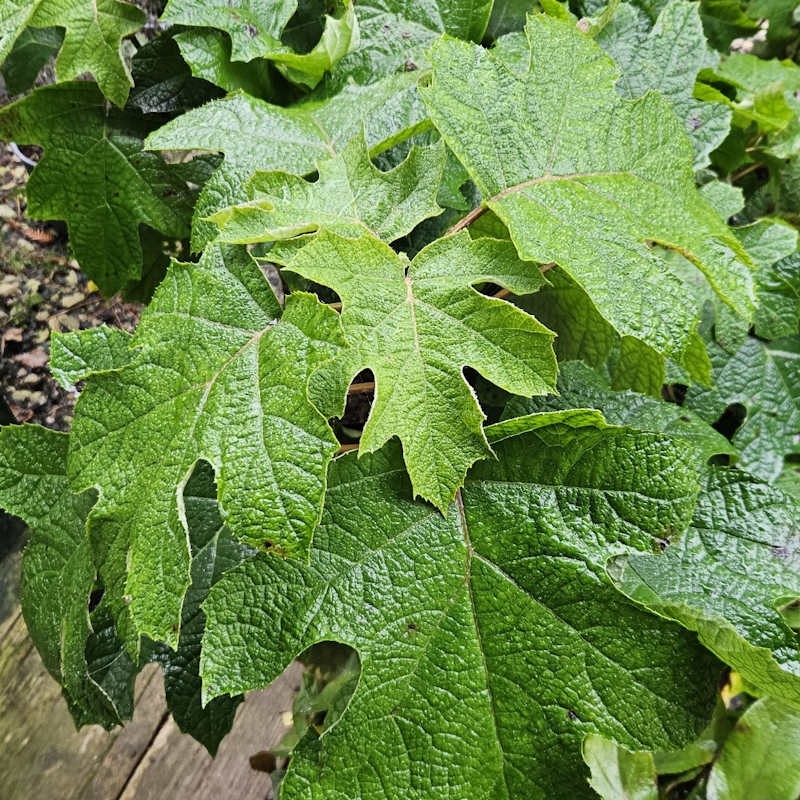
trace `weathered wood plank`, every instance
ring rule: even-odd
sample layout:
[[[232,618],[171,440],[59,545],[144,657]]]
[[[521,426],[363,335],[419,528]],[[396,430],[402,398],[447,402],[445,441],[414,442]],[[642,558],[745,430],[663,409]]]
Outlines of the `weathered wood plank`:
[[[281,715],[290,709],[294,692],[301,680],[302,668],[296,663],[267,689],[249,694],[239,710],[232,731],[223,741],[215,758],[211,758],[202,746],[181,733],[171,718],[162,727],[119,800],[160,800],[164,798],[189,798],[193,800],[220,800],[225,797],[240,800],[265,800],[269,795],[271,784],[270,775],[252,769],[249,762],[250,756],[274,746],[287,731]]]
[[[194,800],[220,800],[224,798],[263,800],[269,795],[270,776],[252,769],[248,757],[277,743],[286,731],[281,714],[290,709],[294,690],[300,684],[302,668],[296,664],[267,690],[251,693],[239,710],[233,731],[223,742],[215,760],[200,745],[180,731],[166,714],[161,670],[153,664],[138,677],[134,719],[123,728],[108,733],[96,725],[76,731],[57,683],[48,675],[29,638],[20,614],[12,614],[6,619],[0,650],[0,799],[5,800],[26,800],[39,796],[64,800],[144,800],[167,797]]]

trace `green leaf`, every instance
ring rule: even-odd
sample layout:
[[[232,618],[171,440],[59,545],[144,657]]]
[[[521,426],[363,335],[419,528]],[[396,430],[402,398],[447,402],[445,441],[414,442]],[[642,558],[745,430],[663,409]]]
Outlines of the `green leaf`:
[[[733,356],[716,346],[712,346],[714,388],[689,387],[684,405],[711,423],[715,422],[731,404],[741,404],[746,412],[746,417],[731,439],[740,453],[739,466],[771,483],[782,472],[785,455],[800,453],[796,434],[800,427],[800,341],[796,336],[768,343],[752,338],[746,338],[740,349]]]
[[[360,47],[341,61],[334,72],[334,79],[339,82],[350,80],[364,84],[373,82],[390,74],[403,71],[414,72],[427,66],[426,51],[442,32],[466,40],[480,41],[485,33],[493,5],[492,0],[433,0],[423,3],[407,0],[359,0],[356,5],[360,34]]]
[[[211,588],[225,572],[255,554],[254,550],[237,542],[219,516],[213,472],[207,464],[200,462],[182,492],[192,553],[191,582],[183,603],[180,638],[176,652],[162,646],[156,658],[164,667],[165,690],[168,707],[180,729],[200,741],[214,756],[221,740],[231,728],[238,705],[243,701],[243,696],[215,698],[203,707],[201,700],[201,683],[199,668],[202,635],[205,628],[205,616],[200,606]]]
[[[31,537],[24,554],[21,598],[23,615],[30,635],[48,670],[62,685],[64,694],[77,725],[96,723],[109,728],[121,722],[132,708],[132,683],[136,670],[125,654],[117,653],[117,676],[122,676],[122,686],[113,692],[104,686],[96,664],[90,669],[85,649],[92,630],[88,608],[89,598],[95,583],[95,570],[85,528],[85,520],[94,500],[90,493],[71,494],[66,475],[68,438],[66,434],[32,426],[8,426],[0,429],[0,507],[24,519],[31,529]]]
[[[313,89],[325,74],[343,57],[359,45],[359,30],[353,3],[347,0],[336,4],[339,8],[338,15],[326,15],[321,38],[308,52],[298,53],[282,41],[282,33],[297,9],[297,0],[281,0],[271,3],[256,2],[252,0],[236,0],[222,3],[216,0],[170,0],[162,16],[162,22],[193,27],[218,29],[230,36],[232,60],[238,62],[248,62],[260,58],[271,60],[290,81]]]
[[[656,769],[652,752],[631,752],[619,746],[614,742],[596,734],[592,734],[586,738],[583,744],[583,756],[592,773],[589,785],[605,800],[659,800]]]
[[[800,712],[784,705],[774,698],[762,698],[748,708],[733,729],[711,771],[706,794],[709,800],[795,800],[800,794]]]
[[[800,596],[798,533],[798,503],[783,493],[739,471],[719,468],[710,471],[705,490],[701,492],[691,527],[683,537],[669,544],[660,556],[631,555],[612,564],[610,570],[619,589],[649,609],[696,631],[702,643],[739,673],[754,690],[782,698],[800,709],[800,644],[797,633],[788,626],[778,607]]]
[[[91,72],[101,91],[110,101],[120,107],[124,106],[132,83],[131,77],[122,54],[122,39],[134,33],[144,24],[145,16],[135,5],[115,0],[37,0],[22,2],[12,0],[3,3],[3,9],[0,13],[0,28],[8,33],[0,36],[0,62],[2,62],[16,39],[27,25],[37,28],[57,27],[65,29],[63,43],[55,65],[58,81],[68,81],[78,78],[86,72]]]
[[[71,247],[83,270],[109,295],[141,278],[143,257],[139,228],[143,223],[175,239],[187,236],[193,196],[177,171],[156,154],[143,151],[142,142],[148,131],[146,121],[138,114],[109,109],[96,85],[86,81],[45,86],[0,111],[0,137],[43,146],[45,153],[27,183],[28,214],[37,219],[66,219]]]
[[[132,74],[135,84],[129,99],[129,106],[146,113],[170,113],[176,111],[186,111],[222,94],[220,90],[212,86],[206,81],[197,79],[184,61],[176,38],[162,35],[141,47],[137,52],[132,62]]]
[[[728,134],[732,113],[726,105],[719,103],[707,103],[693,98],[695,78],[701,69],[715,67],[720,58],[707,44],[700,17],[699,4],[695,2],[670,2],[660,13],[654,27],[650,31],[636,23],[641,17],[634,7],[625,3],[620,5],[610,23],[599,34],[597,41],[613,58],[622,72],[616,88],[624,98],[638,98],[650,90],[656,90],[667,99],[684,126],[694,148],[694,167],[699,168],[708,164],[710,153],[718,147]]]
[[[315,367],[335,354],[340,338],[338,315],[306,294],[291,297],[279,322],[277,300],[255,263],[244,251],[208,248],[198,264],[173,264],[145,313],[132,343],[137,357],[124,369],[92,375],[76,406],[69,465],[74,487],[98,486],[101,496],[88,521],[103,580],[124,638],[134,650],[140,633],[176,646],[182,599],[189,581],[189,556],[181,489],[199,458],[212,464],[218,476],[220,503],[239,540],[285,555],[304,555],[321,512],[327,464],[338,445],[326,422],[306,400],[306,383]]]
[[[309,390],[312,400],[329,415],[342,415],[347,386],[360,371],[371,368],[376,380],[375,399],[360,441],[361,452],[373,452],[394,436],[400,439],[415,492],[445,510],[472,462],[492,454],[482,428],[483,414],[461,369],[471,365],[488,380],[506,390],[527,395],[551,391],[557,374],[551,332],[531,317],[503,300],[487,298],[470,287],[477,283],[493,282],[520,293],[535,291],[544,281],[536,266],[519,261],[511,243],[493,239],[472,240],[466,232],[437,241],[420,252],[411,262],[368,234],[352,240],[323,231],[289,260],[288,270],[334,289],[342,299],[342,323],[348,344],[331,363],[322,366],[313,377]]]
[[[437,204],[436,199],[445,162],[445,150],[441,144],[428,148],[413,147],[405,160],[389,172],[383,172],[372,164],[366,143],[361,136],[351,141],[338,157],[318,162],[318,181],[311,182],[284,172],[257,172],[247,188],[253,201],[219,211],[211,218],[221,229],[217,241],[232,243],[250,243],[280,240],[324,229],[346,236],[356,237],[367,231],[383,241],[391,242],[407,234],[422,220],[438,215],[442,210]]]
[[[689,409],[632,391],[616,392],[592,370],[577,361],[561,365],[558,383],[558,395],[554,396],[510,399],[503,414],[503,419],[508,420],[528,414],[579,408],[598,409],[609,423],[638,430],[664,433],[698,451],[704,461],[717,454],[732,454],[736,452],[728,440],[697,415]]]
[[[146,146],[152,149],[209,150],[223,152],[226,159],[202,189],[196,205],[192,234],[192,248],[199,251],[216,236],[217,229],[214,224],[203,219],[226,207],[248,199],[245,185],[257,170],[281,170],[300,175],[311,173],[319,160],[336,155],[363,128],[371,153],[379,152],[408,137],[421,125],[427,116],[418,93],[414,76],[400,75],[370,86],[351,85],[331,98],[315,99],[287,108],[279,107],[239,93],[213,102],[180,116],[149,136]],[[270,130],[270,137],[253,136],[253,131]]]
[[[800,325],[800,253],[794,253],[766,267],[760,267],[757,277],[757,291],[760,303],[755,320],[755,332],[760,338],[775,339],[798,334]]]
[[[230,92],[240,90],[255,97],[267,97],[274,94],[273,78],[270,74],[269,63],[262,60],[247,62],[235,61],[231,59],[231,39],[219,30],[202,28],[185,30],[173,37],[179,48],[181,56],[195,77],[204,79]]]
[[[131,335],[120,329],[101,325],[95,328],[67,333],[52,332],[50,343],[50,369],[53,376],[62,387],[69,388],[93,374],[120,369],[130,363],[134,356],[130,349]]]
[[[33,85],[41,69],[58,50],[63,40],[63,31],[59,28],[26,28],[16,39],[13,48],[4,61],[0,54],[0,60],[8,94],[15,95],[28,91]]]
[[[620,334],[635,337],[680,363],[687,360],[695,344],[696,311],[679,279],[672,274],[663,255],[647,245],[654,242],[686,254],[735,312],[749,320],[754,312],[752,265],[745,251],[694,186],[691,145],[667,101],[652,92],[633,102],[620,99],[613,88],[619,73],[597,44],[571,23],[537,15],[528,19],[529,67],[525,74],[514,74],[499,58],[479,47],[445,38],[433,48],[433,80],[423,92],[432,118],[448,144],[473,177],[491,209],[505,222],[522,259],[558,263],[588,294],[598,311]]]
[[[271,560],[260,556],[228,572],[209,594],[201,667],[206,698],[262,686],[278,676],[295,655],[317,641],[334,640],[356,648],[363,664],[358,687],[341,719],[320,738],[307,738],[295,751],[281,792],[284,799],[360,800],[403,797],[492,799],[585,797],[587,792],[579,745],[587,734],[598,732],[634,749],[681,745],[703,726],[713,692],[714,662],[681,630],[632,606],[610,586],[603,567],[609,553],[652,548],[664,525],[685,526],[694,503],[697,479],[667,439],[615,429],[569,429],[553,426],[498,445],[498,461],[481,463],[445,517],[412,497],[397,447],[359,460],[348,455],[332,465],[323,523],[315,535],[310,562]]]

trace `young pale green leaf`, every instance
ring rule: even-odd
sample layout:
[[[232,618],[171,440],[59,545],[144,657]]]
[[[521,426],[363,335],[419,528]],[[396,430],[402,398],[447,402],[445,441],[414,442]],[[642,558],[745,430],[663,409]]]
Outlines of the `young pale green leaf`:
[[[715,422],[732,404],[740,404],[746,412],[745,418],[731,439],[740,453],[739,466],[768,481],[774,481],[782,471],[785,455],[800,453],[796,434],[800,427],[800,342],[796,336],[768,343],[748,336],[737,352],[731,355],[718,346],[712,346],[714,388],[689,387],[684,405],[710,423]]]
[[[481,426],[484,416],[461,370],[472,366],[488,380],[510,392],[529,395],[553,390],[557,368],[552,348],[553,334],[536,320],[505,301],[485,297],[472,288],[475,283],[494,282],[518,293],[535,291],[544,281],[536,266],[519,260],[511,242],[489,239],[472,240],[466,232],[436,241],[410,261],[370,235],[349,239],[323,231],[289,260],[288,270],[334,289],[342,300],[342,321],[348,346],[315,373],[308,391],[317,406],[328,414],[341,416],[348,385],[359,372],[369,367],[375,375],[375,399],[360,441],[361,452],[373,452],[394,436],[400,439],[415,492],[445,510],[472,462],[492,454]]]
[[[742,675],[749,686],[800,707],[800,641],[777,608],[800,598],[800,552],[798,548],[798,503],[780,491],[736,470],[712,469],[687,534],[669,544],[661,555],[632,555],[614,562],[610,569],[618,588],[630,597],[650,609],[697,632],[702,643]]]
[[[0,111],[0,136],[22,143],[40,144],[45,152],[27,184],[28,213],[36,219],[66,219],[72,248],[83,270],[109,295],[142,277],[143,256],[139,228],[142,223],[176,239],[188,236],[193,197],[175,168],[165,164],[159,155],[143,151],[142,142],[148,131],[146,121],[138,114],[109,109],[95,83],[86,81],[45,86]]]
[[[677,1],[664,6],[652,30],[636,23],[642,14],[634,6],[624,3],[619,6],[610,23],[598,34],[597,41],[613,58],[622,72],[616,88],[624,98],[638,98],[650,90],[656,90],[669,101],[685,128],[694,148],[694,166],[699,168],[708,164],[710,153],[718,147],[728,134],[732,113],[724,103],[705,103],[694,98],[693,91],[696,75],[702,69],[716,66],[720,58],[707,44],[701,21],[698,3]]]
[[[545,397],[511,398],[503,413],[503,419],[509,421],[525,415],[549,411],[576,409],[598,409],[610,424],[624,426],[637,430],[664,433],[698,451],[704,460],[719,454],[733,455],[736,451],[729,441],[695,413],[683,407],[632,391],[616,392],[595,372],[580,362],[561,364],[558,383],[558,394]]]
[[[257,170],[281,170],[300,175],[311,173],[319,160],[336,155],[363,129],[370,152],[381,151],[409,137],[423,124],[427,116],[416,86],[416,77],[409,75],[397,75],[370,86],[349,85],[334,97],[309,100],[286,109],[242,94],[211,102],[176,118],[148,137],[147,146],[152,149],[185,150],[205,149],[225,153],[223,163],[204,186],[197,201],[192,231],[192,247],[198,251],[216,236],[217,228],[212,222],[203,220],[215,212],[248,199],[245,185]],[[270,136],[254,136],[253,131],[270,131]]]
[[[118,671],[122,685],[115,691],[103,686],[103,678],[87,665],[86,645],[92,631],[88,608],[89,598],[95,583],[95,569],[84,522],[94,499],[89,493],[75,495],[70,491],[66,474],[68,439],[66,434],[32,426],[8,426],[0,429],[0,507],[20,517],[31,527],[31,537],[24,554],[22,589],[22,610],[28,630],[48,670],[62,685],[64,694],[77,725],[96,724],[111,728],[129,715],[132,704],[132,679],[136,670],[124,654],[117,653]]]
[[[184,599],[179,643],[175,652],[164,646],[158,648],[155,659],[163,665],[166,697],[169,710],[181,730],[199,741],[214,755],[221,740],[231,728],[241,696],[216,698],[203,706],[201,700],[201,683],[199,668],[202,635],[205,627],[205,616],[200,606],[211,588],[225,572],[256,553],[253,549],[236,541],[219,516],[213,472],[206,463],[200,462],[184,488],[183,497],[192,555],[191,584]]]
[[[583,758],[591,772],[590,785],[603,800],[659,800],[656,768],[653,754],[649,752],[631,752],[600,735],[592,734],[585,739],[583,745]]]
[[[53,332],[51,337],[50,368],[52,375],[62,387],[69,388],[93,374],[119,369],[127,365],[136,355],[130,349],[131,335],[120,329],[101,325],[87,330],[65,333]]]
[[[413,147],[405,160],[389,172],[383,172],[372,164],[366,143],[362,137],[356,137],[346,146],[341,154],[318,164],[318,180],[311,182],[285,172],[258,172],[249,183],[250,202],[216,212],[212,219],[221,229],[216,241],[241,244],[281,240],[324,229],[346,236],[356,237],[365,231],[389,243],[409,233],[419,222],[442,212],[436,201],[445,162],[445,150],[441,143],[428,148]]]
[[[682,451],[663,437],[612,429],[575,429],[555,425],[499,444],[498,461],[481,463],[445,517],[424,503],[410,501],[412,493],[397,447],[358,460],[348,455],[332,465],[323,523],[315,534],[310,563],[257,557],[226,573],[203,605],[208,618],[200,662],[206,698],[258,688],[276,677],[295,656],[316,641],[343,641],[359,651],[363,672],[344,716],[321,737],[308,738],[296,749],[281,793],[284,800],[386,800],[399,797],[556,800],[588,796],[579,747],[586,734],[599,732],[633,749],[681,746],[701,728],[712,703],[715,662],[681,629],[635,608],[612,588],[603,569],[608,554],[655,548],[665,525],[681,531],[690,517],[697,488],[694,470],[683,464]]]
[[[221,507],[239,540],[286,555],[305,555],[321,510],[327,464],[338,445],[326,422],[306,400],[307,377],[321,362],[335,355],[341,340],[338,316],[309,295],[291,296],[282,317],[275,296],[254,262],[244,250],[210,247],[197,265],[174,263],[146,311],[133,341],[137,358],[119,371],[93,374],[77,405],[68,467],[75,487],[97,486],[101,496],[88,521],[101,575],[123,636],[133,649],[140,633],[176,646],[183,595],[189,582],[189,555],[184,506],[179,493],[198,458],[211,462],[218,476]]]
[[[340,6],[338,15],[325,15],[325,23],[321,38],[308,52],[298,53],[284,43],[281,37],[288,23],[297,9],[297,0],[281,0],[269,3],[238,0],[223,2],[216,0],[170,0],[162,16],[162,22],[193,27],[218,29],[230,37],[232,60],[239,62],[247,62],[260,58],[272,61],[289,80],[313,89],[324,75],[342,58],[359,45],[359,30],[353,3],[349,0],[336,4]]]
[[[75,79],[90,71],[104,95],[119,107],[124,106],[132,83],[131,77],[121,51],[123,38],[136,32],[145,22],[144,13],[134,5],[116,0],[9,0],[1,5],[0,13],[0,64],[5,59],[17,38],[28,25],[37,28],[65,28],[63,43],[55,65],[58,80],[67,81]]]
[[[655,243],[682,253],[704,274],[715,291],[741,316],[750,320],[754,311],[753,265],[742,246],[694,187],[692,147],[668,102],[653,92],[634,102],[620,99],[614,88],[619,72],[597,44],[569,22],[539,15],[529,18],[527,33],[530,51],[527,72],[515,73],[489,51],[445,37],[433,49],[433,79],[423,93],[432,118],[449,146],[468,169],[490,208],[505,222],[522,259],[558,263],[588,294],[598,311],[620,334],[635,337],[674,360],[689,363],[694,341],[696,310]]]
[[[709,775],[707,794],[708,800],[795,800],[800,794],[800,711],[784,705],[776,698],[764,698],[757,701],[746,710],[725,742],[724,746]]]

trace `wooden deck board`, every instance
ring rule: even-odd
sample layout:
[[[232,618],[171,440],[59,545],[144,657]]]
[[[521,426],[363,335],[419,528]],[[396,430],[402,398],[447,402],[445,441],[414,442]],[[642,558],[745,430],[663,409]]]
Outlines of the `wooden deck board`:
[[[268,689],[250,694],[239,709],[232,733],[223,741],[215,760],[191,738],[182,734],[166,712],[160,668],[152,664],[138,677],[135,716],[129,724],[110,733],[95,725],[76,731],[57,683],[49,676],[29,639],[21,616],[13,611],[0,621],[0,799],[5,800],[30,800],[33,796],[60,800],[218,800],[266,800],[270,795],[270,775],[252,769],[248,757],[277,743],[285,731],[281,714],[290,708],[293,694],[300,681],[301,667],[294,665]]]

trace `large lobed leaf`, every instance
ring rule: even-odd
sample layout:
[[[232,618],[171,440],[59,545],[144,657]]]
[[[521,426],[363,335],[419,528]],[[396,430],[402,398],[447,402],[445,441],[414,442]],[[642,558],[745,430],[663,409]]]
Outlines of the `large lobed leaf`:
[[[499,444],[498,461],[479,464],[445,516],[411,498],[412,492],[396,447],[358,460],[347,455],[332,466],[324,516],[308,563],[259,556],[226,573],[203,605],[208,618],[201,662],[206,699],[259,687],[276,677],[296,655],[318,640],[345,642],[359,651],[363,672],[345,714],[320,737],[306,738],[295,752],[282,790],[285,800],[417,797],[436,798],[572,798],[589,796],[579,749],[584,735],[600,731],[633,749],[680,746],[703,722],[717,667],[689,636],[664,621],[641,612],[615,592],[605,574],[605,563],[610,554],[653,550],[666,527],[684,529],[698,489],[694,470],[667,438],[612,428],[572,428],[554,425]]]
[[[638,338],[676,361],[689,363],[695,342],[696,311],[683,286],[653,242],[678,251],[689,258],[736,313],[749,320],[754,312],[753,264],[733,234],[694,187],[692,148],[680,122],[665,100],[652,92],[633,102],[620,99],[613,87],[620,73],[590,37],[580,32],[573,23],[540,15],[529,18],[527,29],[529,52],[525,73],[514,72],[499,58],[477,46],[444,37],[432,50],[433,74],[430,86],[423,91],[432,119],[480,189],[486,205],[504,221],[522,258],[540,262],[556,262],[585,290],[600,313],[622,334]]]
[[[326,422],[306,400],[307,377],[320,363],[334,355],[341,341],[338,316],[309,295],[291,296],[282,315],[270,286],[244,250],[214,247],[207,249],[198,264],[173,264],[143,317],[132,344],[134,359],[120,370],[92,375],[78,403],[72,435],[69,468],[74,487],[98,487],[101,496],[88,521],[102,576],[123,637],[135,651],[138,633],[177,645],[182,597],[189,582],[189,554],[184,506],[179,493],[198,458],[211,462],[219,477],[221,507],[240,540],[287,555],[304,555],[321,511],[327,463],[338,445]]]
[[[534,291],[545,281],[535,266],[519,260],[510,242],[491,239],[472,240],[466,232],[440,240],[423,249],[411,262],[368,233],[354,240],[324,231],[288,259],[288,270],[334,289],[342,299],[342,322],[347,344],[332,362],[320,367],[312,377],[310,396],[325,413],[341,416],[347,387],[360,370],[371,369],[375,377],[375,398],[359,444],[362,452],[373,452],[394,436],[399,437],[415,492],[445,510],[472,462],[491,454],[482,426],[483,414],[461,370],[472,366],[491,382],[511,392],[528,395],[553,390],[556,374],[551,331],[506,301],[483,296],[471,286],[492,281],[518,293]]]

